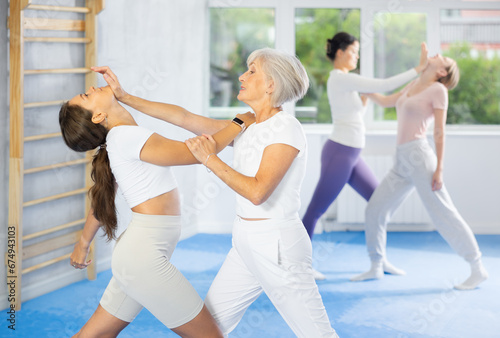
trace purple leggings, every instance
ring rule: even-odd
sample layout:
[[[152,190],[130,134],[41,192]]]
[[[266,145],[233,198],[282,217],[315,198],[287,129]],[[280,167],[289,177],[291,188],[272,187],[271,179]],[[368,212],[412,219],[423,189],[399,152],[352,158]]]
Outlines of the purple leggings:
[[[323,147],[321,159],[321,169],[320,178],[310,203],[302,220],[310,237],[312,238],[315,226],[318,220],[326,211],[330,205],[337,197],[346,183],[347,183],[366,200],[368,201],[373,193],[378,184],[378,180],[371,170],[360,156],[362,148],[355,148],[347,146],[328,140]]]

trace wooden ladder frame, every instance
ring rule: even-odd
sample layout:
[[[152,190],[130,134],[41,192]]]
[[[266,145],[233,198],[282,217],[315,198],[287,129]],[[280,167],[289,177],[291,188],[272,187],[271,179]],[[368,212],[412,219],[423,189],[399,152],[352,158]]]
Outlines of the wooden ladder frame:
[[[10,146],[9,169],[9,206],[6,263],[7,269],[8,300],[12,309],[21,310],[21,287],[22,275],[69,258],[71,252],[24,269],[22,267],[23,260],[50,252],[77,242],[82,231],[81,227],[73,232],[62,235],[25,247],[22,242],[85,224],[85,218],[81,219],[23,236],[23,210],[27,207],[75,195],[87,194],[91,181],[90,176],[92,152],[87,152],[86,158],[24,170],[24,143],[60,137],[62,133],[55,133],[24,137],[24,110],[29,108],[60,105],[65,100],[24,103],[24,75],[34,76],[38,74],[85,73],[85,88],[97,85],[97,75],[90,71],[90,67],[96,65],[97,36],[96,31],[96,16],[104,7],[104,0],[86,0],[85,7],[69,7],[32,4],[30,0],[10,0],[8,25],[10,30]],[[85,67],[68,69],[46,69],[24,70],[24,44],[38,42],[63,43],[78,43],[85,44]],[[23,201],[23,181],[25,175],[74,165],[85,165],[85,187],[71,191],[30,201]],[[26,9],[37,10],[81,13],[85,13],[85,20],[44,19],[42,24],[38,18],[23,17]],[[25,37],[23,32],[28,29],[79,31],[85,31],[85,38]],[[95,247],[92,241],[89,257],[94,262],[87,269],[87,277],[91,280],[96,279]],[[85,201],[85,216],[88,212],[91,205],[88,196]]]

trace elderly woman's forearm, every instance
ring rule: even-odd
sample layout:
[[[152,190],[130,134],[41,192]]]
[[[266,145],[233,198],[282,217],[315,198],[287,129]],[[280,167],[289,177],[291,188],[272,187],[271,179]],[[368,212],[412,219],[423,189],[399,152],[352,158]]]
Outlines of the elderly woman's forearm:
[[[216,156],[211,156],[208,163],[204,163],[207,167],[209,169],[234,191],[251,202],[255,205],[259,205],[265,202],[272,193],[273,189],[265,186],[254,177],[246,176],[236,171]]]

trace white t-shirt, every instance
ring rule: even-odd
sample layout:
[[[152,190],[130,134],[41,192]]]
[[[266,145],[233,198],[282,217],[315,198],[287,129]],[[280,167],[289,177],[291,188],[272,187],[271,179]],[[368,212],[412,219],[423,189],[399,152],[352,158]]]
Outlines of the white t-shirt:
[[[140,153],[144,145],[154,132],[139,126],[127,126],[116,126],[109,131],[106,139],[108,155],[110,162],[111,169],[116,180],[119,188],[122,192],[130,208],[132,208],[150,199],[172,190],[178,186],[170,167],[159,166],[145,162],[140,159]]]
[[[236,212],[238,216],[246,218],[297,218],[300,205],[300,189],[305,174],[307,153],[306,137],[300,122],[294,117],[284,112],[280,112],[260,123],[250,125],[245,132],[238,136],[234,141],[234,168],[243,175],[254,177],[259,169],[264,150],[268,146],[274,144],[286,144],[296,148],[299,152],[282,180],[268,199],[260,205],[256,206],[244,197],[237,195],[237,201]]]
[[[364,120],[365,108],[358,93],[378,93],[393,90],[404,84],[414,78],[418,73],[413,69],[386,79],[376,79],[363,77],[354,73],[345,73],[337,69],[331,70],[327,85],[327,92],[330,105],[333,125],[333,130],[329,138],[333,141],[350,147],[361,148],[365,147],[365,129]]]

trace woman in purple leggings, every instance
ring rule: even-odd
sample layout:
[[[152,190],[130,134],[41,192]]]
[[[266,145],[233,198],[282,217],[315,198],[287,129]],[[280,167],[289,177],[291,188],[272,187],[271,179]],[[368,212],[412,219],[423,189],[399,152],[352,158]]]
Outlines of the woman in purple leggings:
[[[379,182],[371,170],[360,156],[362,150],[365,144],[365,128],[363,118],[366,106],[358,93],[385,92],[393,90],[413,79],[424,69],[427,61],[427,53],[425,44],[422,45],[422,55],[418,66],[398,75],[385,79],[373,79],[360,76],[349,72],[356,69],[359,56],[359,41],[353,36],[344,32],[340,32],[327,41],[327,56],[331,61],[333,65],[327,84],[327,90],[331,111],[334,129],[322,150],[320,178],[310,203],[303,218],[303,222],[311,239],[318,220],[336,198],[346,183],[350,184],[365,200],[369,200]],[[392,270],[388,263],[384,268],[389,273],[398,273],[397,269]],[[315,270],[315,278],[320,280],[326,277]]]

